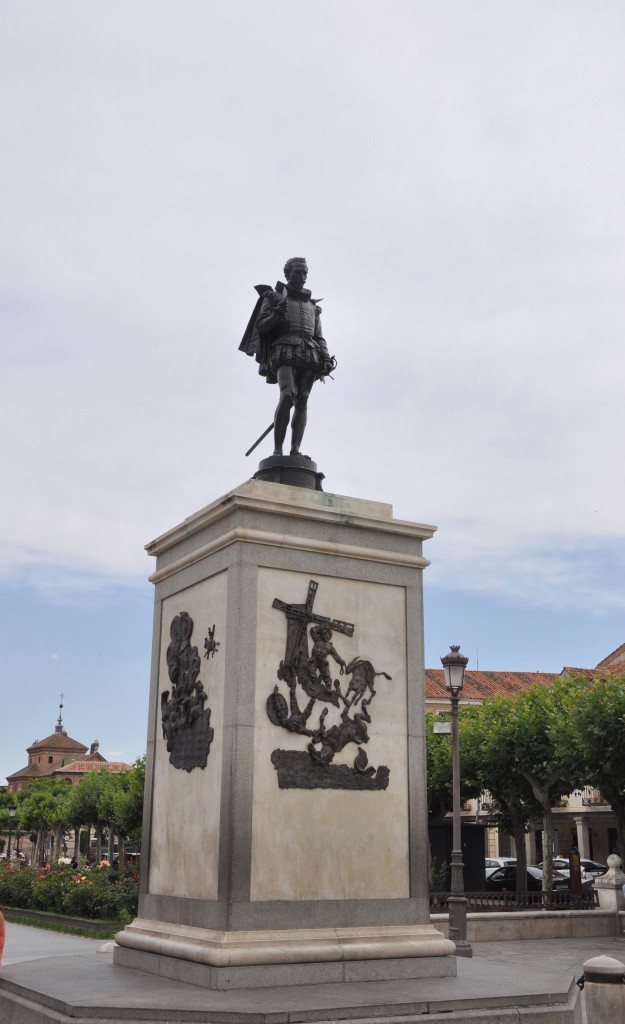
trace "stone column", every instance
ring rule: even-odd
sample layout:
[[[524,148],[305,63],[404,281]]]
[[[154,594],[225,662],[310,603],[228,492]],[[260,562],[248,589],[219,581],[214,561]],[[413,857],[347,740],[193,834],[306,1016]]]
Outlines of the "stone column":
[[[586,825],[584,817],[580,815],[574,817],[577,835],[577,846],[580,854],[580,858],[585,859],[590,859],[588,836],[588,826]]]
[[[526,849],[527,863],[534,866],[537,862],[536,857],[537,856],[536,849],[536,839],[534,831],[531,831],[526,834]]]
[[[278,483],[250,480],[147,546],[156,559],[154,632],[139,917],[118,936],[114,963],[216,988],[455,975],[454,945],[430,924],[424,718],[422,572],[427,564],[421,548],[435,528],[394,519],[391,506]]]

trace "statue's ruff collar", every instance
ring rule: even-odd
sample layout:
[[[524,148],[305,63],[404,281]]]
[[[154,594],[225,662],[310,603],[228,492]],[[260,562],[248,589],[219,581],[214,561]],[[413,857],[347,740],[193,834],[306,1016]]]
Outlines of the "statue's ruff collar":
[[[316,304],[324,300],[318,299],[313,300],[311,291],[305,288],[298,291],[283,282],[279,281],[276,285],[275,291],[282,293],[286,291],[289,297],[302,299],[310,301]]]

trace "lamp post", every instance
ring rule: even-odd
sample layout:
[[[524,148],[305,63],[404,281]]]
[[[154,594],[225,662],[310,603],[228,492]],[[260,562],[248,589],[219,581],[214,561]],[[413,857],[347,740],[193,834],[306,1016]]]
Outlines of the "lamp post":
[[[15,804],[10,804],[8,808],[9,818],[9,834],[8,839],[7,858],[7,862],[10,862],[11,856],[11,843],[13,824],[16,812],[16,808]]]
[[[467,939],[467,902],[464,892],[464,885],[461,834],[460,799],[460,766],[458,716],[458,706],[464,680],[464,671],[469,659],[459,653],[460,647],[452,645],[449,653],[441,659],[445,674],[445,685],[449,692],[452,710],[452,758],[453,774],[452,778],[453,820],[451,866],[451,895],[448,900],[449,912],[449,937],[455,943],[457,956],[472,957],[472,948]]]

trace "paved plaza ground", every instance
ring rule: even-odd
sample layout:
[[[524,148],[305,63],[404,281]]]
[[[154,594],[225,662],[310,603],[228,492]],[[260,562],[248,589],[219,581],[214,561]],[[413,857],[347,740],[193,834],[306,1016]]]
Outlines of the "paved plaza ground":
[[[527,978],[528,967],[545,986],[552,979],[554,992],[561,989],[572,977],[579,978],[583,971],[583,963],[592,957],[603,954],[625,962],[625,937],[597,938],[588,938],[486,942],[474,943],[474,961],[459,958],[458,963],[458,979],[464,979],[467,992],[477,983],[497,989],[503,985],[513,985],[517,979]],[[33,960],[33,974],[53,973],[59,963],[58,958],[81,957],[81,975],[92,956],[103,965],[111,960],[111,943],[105,943],[100,939],[82,938],[8,923],[3,969]],[[151,984],[158,988],[162,982],[164,997],[167,984],[163,979],[151,978]],[[123,971],[131,984],[138,973],[116,968]],[[190,987],[192,996],[201,999],[201,990]],[[242,997],[247,1002],[252,993],[248,992]]]

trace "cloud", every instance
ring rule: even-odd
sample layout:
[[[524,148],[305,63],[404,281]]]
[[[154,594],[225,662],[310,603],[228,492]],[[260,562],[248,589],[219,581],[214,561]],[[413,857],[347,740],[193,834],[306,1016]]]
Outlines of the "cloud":
[[[0,394],[0,428],[11,440],[2,457],[0,576],[28,583],[46,594],[87,596],[103,585],[138,585],[152,569],[142,545],[251,475],[256,466],[242,454],[271,419],[276,397],[236,349],[254,302],[253,284],[276,280],[287,255],[306,254],[314,294],[324,296],[324,330],[339,362],[336,380],[314,390],[306,442],[333,491],[393,502],[397,515],[440,525],[431,549],[433,583],[547,606],[575,604],[594,609],[621,607],[622,498],[621,441],[625,425],[622,282],[625,265],[625,73],[621,57],[622,11],[576,4],[498,3],[416,5],[398,0],[389,19],[373,2],[318,3],[314,13],[282,3],[235,3],[219,11],[191,1],[176,16],[161,2],[99,5],[83,1],[54,12],[43,2],[26,2],[7,11],[1,76],[11,98],[0,113],[6,156],[0,171],[0,193],[5,199],[0,257],[0,308],[5,346]]]

